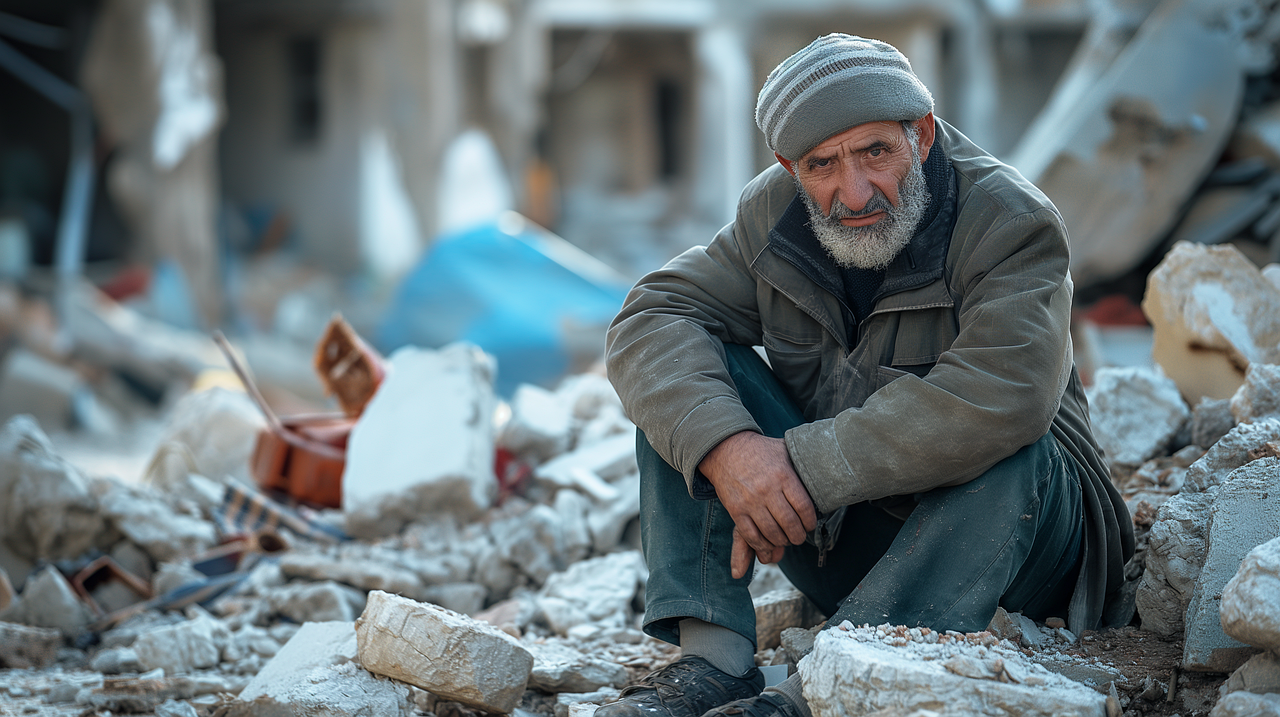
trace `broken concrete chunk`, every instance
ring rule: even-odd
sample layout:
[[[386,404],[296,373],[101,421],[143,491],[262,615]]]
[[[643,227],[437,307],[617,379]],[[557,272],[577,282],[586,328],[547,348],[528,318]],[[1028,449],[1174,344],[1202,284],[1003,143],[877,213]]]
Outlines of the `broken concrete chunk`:
[[[422,591],[422,600],[462,614],[474,616],[483,610],[489,590],[485,585],[469,582],[461,582],[429,586]]]
[[[1207,544],[1209,515],[1213,502],[1213,493],[1183,491],[1161,505],[1148,536],[1148,547],[1145,569],[1136,594],[1136,604],[1143,629],[1167,636],[1178,634],[1184,630],[1184,616],[1202,567]]]
[[[625,551],[597,557],[575,563],[567,571],[550,576],[537,598],[537,603],[548,624],[556,634],[565,635],[570,628],[583,623],[596,622],[622,626],[627,624],[630,614],[630,604],[647,579],[647,571],[639,551]]]
[[[91,612],[75,593],[68,580],[53,566],[49,565],[37,572],[28,579],[22,594],[22,622],[31,626],[53,628],[68,636],[74,635],[87,626],[92,618]]]
[[[1090,688],[1050,672],[1024,658],[1015,648],[1000,646],[999,641],[987,634],[988,644],[962,636],[955,638],[889,626],[843,629],[847,625],[819,632],[812,653],[798,665],[805,695],[815,715],[864,714],[889,709],[908,714],[912,709],[944,705],[951,714],[1075,715],[1096,717],[1105,713],[1106,697]]]
[[[343,479],[343,500],[347,532],[355,537],[370,538],[393,534],[406,524],[431,513],[452,512],[470,519],[489,507],[497,491],[493,469],[494,431],[493,359],[472,345],[454,344],[437,351],[405,346],[390,356],[388,374],[351,433]]]
[[[169,493],[181,493],[187,490],[184,486],[188,474],[195,473],[220,482],[229,476],[248,481],[250,459],[258,432],[267,425],[261,411],[245,392],[215,387],[206,390],[187,393],[178,400],[168,417],[147,477],[154,487]]]
[[[286,578],[303,578],[314,581],[332,580],[365,590],[380,590],[412,597],[419,597],[424,586],[421,579],[413,572],[396,566],[374,560],[367,556],[358,560],[350,560],[316,552],[304,552],[295,550],[283,553],[278,559],[281,571]]]
[[[294,584],[268,591],[264,597],[272,610],[298,623],[334,621],[351,622],[359,612],[358,604],[363,594],[359,591],[332,581]]]
[[[639,474],[635,473],[610,484],[616,489],[617,497],[601,506],[594,507],[586,516],[591,535],[593,549],[596,554],[605,554],[618,548],[629,524],[638,517],[640,507]]]
[[[587,704],[599,706],[617,700],[621,693],[618,689],[607,688],[599,691],[587,693],[560,693],[556,695],[555,717],[569,717],[570,708],[574,706]]]
[[[40,669],[49,665],[55,660],[58,648],[62,642],[62,633],[55,629],[35,627],[0,621],[0,669]]]
[[[1230,409],[1231,399],[1213,399],[1204,397],[1192,409],[1190,432],[1191,443],[1203,449],[1208,449],[1235,427],[1236,421]]]
[[[1230,409],[1233,416],[1238,423],[1252,423],[1263,419],[1280,417],[1280,365],[1272,364],[1252,363],[1247,369],[1244,382],[1231,398]]]
[[[775,648],[781,644],[781,634],[784,629],[795,627],[808,628],[821,621],[823,616],[806,596],[797,589],[792,587],[771,592],[753,600],[756,620],[757,650]]]
[[[194,618],[169,626],[157,628],[139,634],[132,646],[143,669],[150,670],[161,668],[169,675],[214,667],[220,663],[222,648],[229,638],[230,632],[220,621],[204,612]]]
[[[16,416],[5,423],[0,433],[0,539],[7,549],[28,560],[52,560],[78,557],[95,546],[95,541],[104,528],[104,521],[98,510],[98,502],[89,489],[89,484],[80,471],[55,453],[52,443],[30,416]]]
[[[1244,381],[1246,369],[1253,363],[1280,363],[1277,347],[1280,342],[1280,291],[1264,278],[1256,266],[1238,250],[1228,245],[1210,247],[1181,242],[1175,244],[1148,278],[1147,291],[1141,306],[1153,326],[1153,358],[1177,384],[1188,403],[1198,403],[1203,396],[1216,399],[1231,398]]]
[[[1280,440],[1280,419],[1266,419],[1254,423],[1237,425],[1212,446],[1203,457],[1191,465],[1186,475],[1183,492],[1203,491],[1220,483],[1234,470],[1251,460],[1250,452],[1272,441]]]
[[[1158,370],[1141,367],[1102,367],[1095,373],[1094,384],[1089,390],[1090,417],[1099,444],[1112,464],[1132,468],[1157,455],[1165,454],[1171,441],[1191,414],[1175,383]]]
[[[1222,696],[1237,691],[1246,691],[1258,694],[1273,693],[1280,693],[1280,656],[1273,652],[1266,652],[1254,656],[1234,672],[1220,689]]]
[[[498,445],[518,455],[528,457],[539,464],[566,451],[572,438],[573,418],[573,407],[558,395],[540,387],[523,383],[516,390],[510,403],[511,417],[503,427],[497,441]]]
[[[555,638],[526,641],[521,643],[533,654],[534,662],[528,686],[550,693],[560,693],[564,692],[579,693],[593,692],[605,687],[622,687],[628,678],[627,669],[615,662],[593,655],[586,654],[570,646],[568,642]]]
[[[1261,648],[1280,652],[1280,537],[1257,546],[1244,557],[1237,572],[1223,589],[1221,607],[1221,625],[1226,634],[1242,642]],[[1269,496],[1263,500],[1271,501],[1273,510],[1280,510],[1280,496]]]
[[[558,487],[575,487],[589,494],[593,492],[589,479],[583,478],[581,474],[587,474],[608,482],[622,477],[637,470],[635,459],[635,434],[623,433],[583,446],[572,452],[561,455],[535,468],[535,475],[537,479]]]
[[[214,524],[198,517],[178,512],[153,491],[109,480],[95,480],[92,488],[98,496],[101,513],[117,529],[159,563],[188,558],[206,551],[216,543],[217,533]]]
[[[375,590],[369,595],[367,607],[355,624],[360,663],[371,672],[407,682],[449,700],[457,701],[486,711],[508,713],[518,704],[531,674],[534,658],[517,640],[490,625],[436,606],[417,602]]]
[[[1280,717],[1280,694],[1273,694],[1259,695],[1248,692],[1233,692],[1219,700],[1210,713],[1210,717]]]
[[[99,651],[92,659],[90,663],[91,669],[106,674],[119,674],[129,672],[139,672],[144,671],[136,651],[128,647],[111,647]]]
[[[319,717],[337,717],[341,715],[413,715],[410,689],[406,685],[380,678],[359,667],[356,662],[358,651],[355,625],[348,621],[305,623],[244,688],[231,706],[229,717],[256,717],[260,715],[315,715]]]
[[[1224,588],[1238,570],[1245,555],[1255,547],[1280,535],[1280,458],[1264,458],[1249,463],[1233,472],[1218,490],[1211,513],[1207,554],[1187,610],[1183,665],[1185,669],[1230,673],[1257,651],[1229,637],[1224,633],[1220,612]]]

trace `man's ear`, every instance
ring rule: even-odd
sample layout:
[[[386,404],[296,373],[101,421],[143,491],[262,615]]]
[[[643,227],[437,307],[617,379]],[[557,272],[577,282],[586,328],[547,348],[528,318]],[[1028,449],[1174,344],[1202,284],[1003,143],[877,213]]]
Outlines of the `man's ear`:
[[[775,157],[780,164],[794,177],[795,175],[795,171],[794,162],[783,157],[779,153],[775,152]]]
[[[922,164],[928,158],[929,152],[935,138],[935,120],[934,115],[932,111],[916,122],[916,126],[919,131],[919,140],[921,160]]]

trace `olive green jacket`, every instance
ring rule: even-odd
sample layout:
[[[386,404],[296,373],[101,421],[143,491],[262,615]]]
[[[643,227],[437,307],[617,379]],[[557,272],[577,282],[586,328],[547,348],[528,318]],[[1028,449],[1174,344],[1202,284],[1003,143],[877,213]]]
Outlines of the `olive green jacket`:
[[[786,212],[797,194],[793,179],[778,165],[760,174],[743,191],[736,218],[706,247],[692,248],[637,283],[608,331],[607,370],[630,418],[644,432],[659,455],[684,474],[695,498],[715,495],[696,466],[722,440],[742,430],[760,430],[739,400],[724,363],[723,342],[763,347],[772,368],[809,420],[784,436],[791,460],[820,513],[829,514],[852,503],[909,495],[969,481],[1051,430],[1079,465],[1085,506],[1084,567],[1071,604],[1070,627],[1091,630],[1102,620],[1105,600],[1123,581],[1123,565],[1133,552],[1132,524],[1091,435],[1084,393],[1073,363],[1069,329],[1072,290],[1066,230],[1058,211],[1036,187],[939,119],[934,147],[942,147],[954,170],[954,196],[890,266],[870,313],[857,327],[816,261],[796,241]]]

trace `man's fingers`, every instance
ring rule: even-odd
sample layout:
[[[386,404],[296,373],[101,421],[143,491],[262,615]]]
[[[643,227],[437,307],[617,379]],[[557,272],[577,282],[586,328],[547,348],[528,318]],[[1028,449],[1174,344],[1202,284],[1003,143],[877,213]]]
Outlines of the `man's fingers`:
[[[744,577],[750,569],[755,553],[743,538],[740,532],[734,529],[731,556],[731,574],[736,580]]]
[[[785,534],[786,543],[797,545],[805,541],[806,531],[801,518],[790,503],[784,502],[779,506],[771,506],[772,517],[779,525]],[[776,541],[770,541],[777,545],[786,544]]]
[[[797,515],[806,533],[815,529],[817,525],[817,512],[807,491],[801,483],[796,490],[786,490],[784,494],[792,508]]]

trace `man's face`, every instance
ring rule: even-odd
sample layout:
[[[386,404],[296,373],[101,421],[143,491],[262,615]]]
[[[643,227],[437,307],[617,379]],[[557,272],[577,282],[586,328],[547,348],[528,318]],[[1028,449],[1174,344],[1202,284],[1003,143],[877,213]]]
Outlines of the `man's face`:
[[[794,162],[778,158],[797,180],[798,188],[809,210],[811,224],[817,237],[841,266],[876,269],[884,268],[910,241],[929,202],[929,195],[921,166],[932,144],[933,124],[931,115],[914,125],[909,134],[899,122],[876,122],[860,125],[831,137]]]

